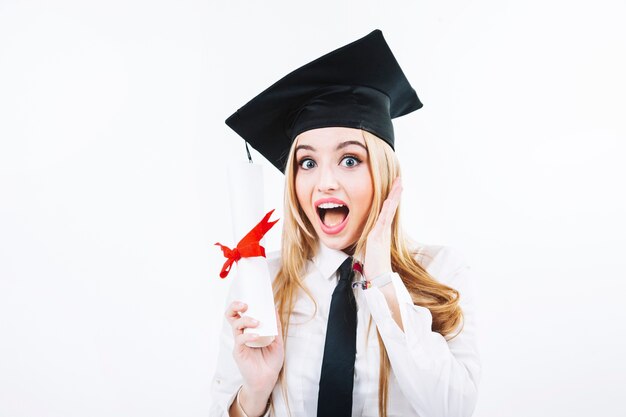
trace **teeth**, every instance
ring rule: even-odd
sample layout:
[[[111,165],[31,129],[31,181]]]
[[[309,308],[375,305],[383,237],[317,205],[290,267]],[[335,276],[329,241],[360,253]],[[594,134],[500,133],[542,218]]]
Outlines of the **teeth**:
[[[343,204],[329,203],[323,203],[319,205],[318,204],[318,208],[325,209],[329,209],[341,207],[345,206]]]

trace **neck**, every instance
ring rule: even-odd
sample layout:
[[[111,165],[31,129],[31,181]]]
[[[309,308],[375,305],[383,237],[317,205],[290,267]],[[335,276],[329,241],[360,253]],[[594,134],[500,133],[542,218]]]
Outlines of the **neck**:
[[[356,243],[353,243],[353,244],[343,249],[342,250],[342,251],[351,256],[353,256],[356,248]]]

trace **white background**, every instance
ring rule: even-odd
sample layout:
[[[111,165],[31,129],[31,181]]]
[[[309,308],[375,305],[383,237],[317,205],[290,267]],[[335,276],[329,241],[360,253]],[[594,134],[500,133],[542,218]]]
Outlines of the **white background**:
[[[0,416],[207,416],[210,382],[217,360],[217,339],[230,280],[217,277],[223,259],[214,242],[233,244],[224,171],[232,160],[246,160],[242,141],[224,123],[224,119],[260,91],[295,68],[380,27],[425,107],[396,121],[397,150],[404,170],[403,213],[407,232],[421,242],[456,246],[471,263],[479,293],[483,376],[476,416],[624,416],[626,376],[625,239],[626,38],[624,1],[502,0],[312,2],[274,1],[0,1]],[[282,175],[267,165],[265,205],[281,214]],[[273,230],[266,241],[269,250],[279,248],[279,230]]]

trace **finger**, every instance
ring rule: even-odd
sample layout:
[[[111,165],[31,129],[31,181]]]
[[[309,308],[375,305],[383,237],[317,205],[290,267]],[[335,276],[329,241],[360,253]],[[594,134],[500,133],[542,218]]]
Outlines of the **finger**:
[[[233,349],[236,351],[240,351],[245,348],[245,344],[249,342],[258,340],[259,336],[258,334],[254,333],[243,333],[235,337],[235,341]]]
[[[392,187],[388,196],[386,200],[391,202],[393,207],[395,204],[396,208],[400,200],[402,189],[401,181],[400,177],[397,177],[394,181],[392,185]]]
[[[253,328],[259,326],[259,321],[251,317],[247,316],[242,317],[233,321],[232,324],[233,335],[236,337],[243,332],[245,328]]]
[[[396,210],[397,206],[390,200],[385,200],[382,207],[376,223],[372,231],[372,236],[376,237],[380,237],[381,235],[389,230],[390,232],[390,225]]]
[[[226,320],[227,319],[231,325],[233,321],[241,317],[240,313],[244,313],[248,308],[247,304],[239,301],[233,301],[228,307],[225,313]]]
[[[400,177],[395,177],[397,178],[393,181],[391,189],[387,197],[383,203],[376,226],[378,226],[379,222],[381,223],[381,227],[386,224],[390,223],[394,216],[399,203],[402,190],[401,181]]]
[[[394,181],[392,185],[392,189],[391,189],[389,198],[393,200],[393,201],[397,201],[399,202],[401,194],[403,189],[401,179],[400,177],[397,177]]]
[[[396,212],[399,205],[402,189],[400,177],[397,177],[394,181],[390,192],[382,207],[380,216],[382,224],[381,226],[384,231],[386,227],[390,227]]]

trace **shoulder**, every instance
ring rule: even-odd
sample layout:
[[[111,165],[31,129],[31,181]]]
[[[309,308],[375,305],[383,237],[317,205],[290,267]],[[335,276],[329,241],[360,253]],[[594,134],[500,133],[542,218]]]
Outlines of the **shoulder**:
[[[437,281],[458,291],[460,295],[460,304],[464,312],[465,320],[471,321],[476,308],[475,306],[478,301],[477,284],[474,280],[473,274],[464,254],[461,250],[453,246],[431,245],[422,245],[414,246],[415,258],[426,271]]]
[[[274,250],[276,251],[266,252],[266,259],[270,276],[273,281],[276,277],[279,271],[282,266],[282,259],[280,250]],[[310,274],[316,267],[314,263],[311,259],[307,259],[306,265],[305,274]]]
[[[470,268],[465,256],[461,250],[453,246],[435,245],[430,245],[419,243],[414,245],[412,251],[417,262],[434,278],[440,282],[458,289],[457,286],[463,286],[464,282],[460,282],[468,279],[467,273]]]

